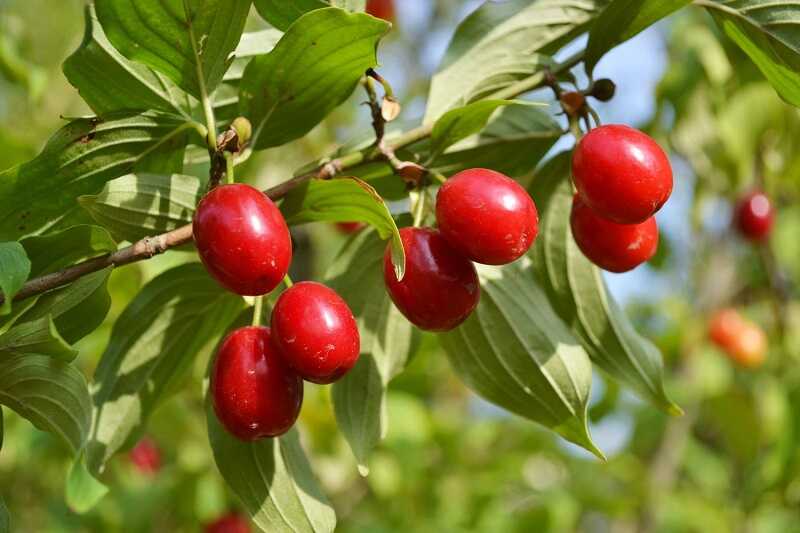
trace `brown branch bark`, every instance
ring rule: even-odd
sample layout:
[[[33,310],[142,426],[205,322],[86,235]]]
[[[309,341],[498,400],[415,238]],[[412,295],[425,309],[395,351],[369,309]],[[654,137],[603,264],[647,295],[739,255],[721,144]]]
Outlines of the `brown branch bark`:
[[[188,224],[167,233],[143,239],[129,246],[112,253],[87,260],[59,271],[29,280],[15,296],[13,301],[19,301],[68,284],[84,276],[109,267],[113,268],[147,259],[173,248],[192,241],[192,225]],[[312,179],[328,179],[345,170],[366,161],[372,161],[385,157],[384,151],[392,152],[415,143],[430,136],[433,124],[425,124],[396,137],[391,143],[386,142],[382,150],[370,149],[345,155],[318,167],[312,171],[292,178],[265,191],[265,194],[274,200],[280,199],[293,189]],[[540,87],[545,81],[545,73],[538,73],[491,95],[486,98],[511,98]],[[582,60],[584,53],[580,52],[568,58],[550,72],[556,73],[571,69]],[[0,305],[5,301],[4,295],[0,294]]]

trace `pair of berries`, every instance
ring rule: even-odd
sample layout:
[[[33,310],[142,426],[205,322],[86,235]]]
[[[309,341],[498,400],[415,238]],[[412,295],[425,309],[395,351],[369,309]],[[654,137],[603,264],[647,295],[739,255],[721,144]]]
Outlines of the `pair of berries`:
[[[742,367],[753,368],[760,366],[765,360],[768,347],[767,337],[763,330],[756,324],[745,318],[736,309],[728,308],[716,312],[712,317],[709,323],[709,336],[714,344],[723,350],[731,359]]]
[[[384,278],[388,293],[399,310],[414,324],[424,330],[445,331],[455,328],[469,316],[478,304],[480,293],[480,286],[474,262],[492,265],[507,264],[519,258],[531,247],[538,233],[538,215],[534,202],[522,186],[507,176],[489,169],[470,169],[457,174],[445,182],[437,194],[436,216],[439,228],[402,228],[400,234],[406,256],[406,271],[402,280],[397,280],[391,258],[391,250],[387,247],[384,259]]]
[[[572,165],[573,178],[577,191],[574,197],[571,215],[571,226],[574,239],[586,257],[601,268],[613,272],[626,272],[648,260],[655,254],[658,244],[658,229],[654,216],[671,195],[673,182],[672,171],[667,155],[653,139],[638,130],[622,125],[608,125],[595,128],[582,138],[573,154]]]
[[[211,376],[211,392],[217,417],[230,433],[244,440],[280,435],[289,430],[299,414],[303,395],[303,379],[317,383],[330,383],[340,378],[355,364],[360,352],[360,338],[355,318],[344,300],[332,289],[316,282],[301,282],[281,293],[272,311],[270,328],[258,326],[240,328],[230,333],[220,345]],[[285,278],[291,261],[291,238],[283,216],[271,200],[255,188],[240,183],[215,188],[199,203],[193,222],[194,237],[201,260],[209,272],[222,285],[236,294],[256,296],[270,292]]]

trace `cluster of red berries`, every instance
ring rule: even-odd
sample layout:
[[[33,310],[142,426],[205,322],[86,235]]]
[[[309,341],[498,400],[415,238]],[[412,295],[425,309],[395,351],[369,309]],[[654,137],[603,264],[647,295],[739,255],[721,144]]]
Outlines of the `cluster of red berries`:
[[[669,159],[659,145],[650,137],[638,130],[622,125],[605,125],[593,129],[583,137],[573,153],[572,172],[576,189],[571,214],[571,226],[574,239],[586,257],[601,268],[616,273],[629,271],[651,258],[656,252],[659,238],[658,229],[654,215],[664,204],[672,193],[673,179]]]
[[[355,318],[344,300],[332,289],[316,282],[300,282],[281,293],[272,311],[270,328],[259,326],[244,327],[231,332],[220,345],[211,375],[210,390],[216,415],[228,431],[243,441],[280,435],[289,430],[297,419],[303,399],[303,379],[317,383],[330,383],[342,377],[357,361],[360,351],[360,338]],[[193,223],[193,232],[199,255],[208,272],[223,286],[236,294],[254,296],[268,294],[286,278],[292,255],[292,242],[286,222],[275,204],[260,191],[243,183],[216,187],[198,204]]]
[[[402,228],[400,234],[406,255],[406,266],[404,278],[398,281],[392,263],[391,250],[388,246],[384,258],[384,278],[389,295],[399,310],[414,324],[424,330],[445,331],[455,328],[469,316],[479,303],[480,287],[474,262],[492,265],[507,264],[519,258],[531,247],[538,233],[538,214],[534,202],[522,186],[503,174],[488,169],[470,169],[459,173],[447,180],[437,193],[436,214],[438,228]]]

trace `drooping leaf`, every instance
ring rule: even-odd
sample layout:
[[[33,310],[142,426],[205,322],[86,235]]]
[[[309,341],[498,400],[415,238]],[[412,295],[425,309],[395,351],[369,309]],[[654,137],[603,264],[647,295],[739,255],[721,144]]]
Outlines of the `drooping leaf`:
[[[138,173],[127,175],[108,182],[99,194],[82,196],[78,200],[81,206],[88,211],[94,220],[113,233],[117,239],[134,242],[144,237],[169,231],[186,224],[191,223],[196,205],[205,192],[205,183],[196,177],[176,174],[171,175]]]
[[[30,322],[37,322],[41,325],[39,331],[42,336],[45,332],[43,319],[50,316],[60,338],[69,343],[75,343],[98,327],[103,321],[110,308],[111,300],[107,287],[108,278],[112,270],[108,268],[83,277],[64,288],[49,292],[39,298],[34,306],[17,319],[15,327],[9,330],[8,335],[13,334],[16,329]],[[1,335],[0,342],[1,347],[5,335]]]
[[[111,45],[97,19],[93,5],[88,5],[85,10],[85,32],[83,41],[78,49],[66,59],[63,65],[63,71],[67,79],[78,91],[95,113],[100,114],[129,110],[144,111],[152,109],[175,114],[189,115],[197,102],[190,98],[164,75],[141,64],[128,60]]]
[[[646,28],[681,8],[691,3],[691,0],[612,0],[597,18],[591,29],[584,59],[584,63],[587,73],[591,74],[595,66],[603,55],[617,45],[633,37]]]
[[[694,3],[708,9],[723,30],[750,58],[758,67],[783,99],[795,106],[800,106],[800,5],[786,1],[766,2],[762,0],[704,0]]]
[[[254,0],[254,4],[259,14],[274,27],[284,31],[288,29],[292,23],[304,14],[310,11],[327,7],[338,7],[356,12],[365,10],[366,0]]]
[[[102,472],[105,462],[144,426],[151,412],[174,388],[184,376],[191,363],[212,344],[244,307],[243,299],[220,288],[197,262],[170,269],[148,283],[122,313],[114,325],[109,343],[95,372],[92,398],[94,406],[92,429],[87,449],[87,465],[91,473]]]
[[[64,127],[52,137],[40,154],[33,160],[0,173],[0,239],[15,240],[21,237],[68,226],[89,219],[75,200],[80,195],[97,193],[108,180],[136,171],[141,162],[149,162],[147,157],[162,145],[194,128],[193,123],[187,123],[184,119],[159,113],[150,112],[141,115],[113,114],[102,118],[78,119]]]
[[[11,310],[11,305],[13,298],[22,287],[30,274],[31,263],[22,245],[17,242],[2,242],[0,245],[0,290],[6,299],[0,307],[0,315],[7,315]]]
[[[5,405],[33,423],[38,429],[49,432],[61,438],[74,453],[80,450],[86,441],[91,421],[91,402],[85,376],[72,365],[46,356],[29,355],[0,356],[0,404]]]
[[[161,0],[95,0],[97,16],[109,40],[125,57],[144,64],[164,74],[184,90],[199,100],[204,92],[210,94],[221,81],[232,59],[231,55],[239,42],[251,4],[251,0],[189,0],[165,2]]]
[[[551,160],[535,177],[530,192],[540,210],[540,233],[532,251],[535,277],[545,290],[553,307],[561,318],[568,324],[594,362],[615,378],[634,389],[645,398],[665,410],[675,413],[681,411],[668,398],[664,390],[661,354],[653,344],[638,334],[609,293],[599,270],[584,257],[572,238],[569,222],[572,194],[569,178],[570,158],[569,153],[562,153]]]
[[[256,525],[266,533],[318,533],[333,532],[336,524],[336,517],[333,509],[319,488],[300,444],[297,431],[293,430],[279,438],[266,438],[251,442],[244,442],[229,434],[219,423],[208,398],[206,404],[206,416],[210,442],[217,467],[230,488],[238,497]]]
[[[361,472],[366,474],[369,455],[386,433],[388,426],[386,407],[386,389],[390,381],[403,370],[419,339],[419,333],[394,306],[385,290],[382,272],[382,261],[385,245],[373,231],[362,231],[347,243],[326,273],[326,282],[346,300],[357,320],[361,339],[361,355],[355,367],[332,387],[332,396],[337,423],[356,457]]]
[[[486,125],[494,112],[500,107],[516,104],[525,105],[532,105],[531,103],[522,101],[498,100],[481,100],[449,111],[439,118],[434,125],[431,135],[431,155],[434,159],[443,153],[445,149],[470,136],[479,133]]]
[[[67,505],[75,512],[80,513],[85,513],[94,507],[108,492],[109,489],[88,472],[82,453],[71,467],[68,474],[65,489],[65,497]]]
[[[370,185],[356,178],[344,177],[327,180],[314,179],[292,190],[280,205],[280,209],[289,225],[318,221],[339,222],[365,222],[376,228],[381,239],[392,239],[392,258],[398,278],[402,279],[405,266],[405,255],[397,226],[385,202]]]
[[[538,54],[552,54],[577,35],[585,30],[606,2],[605,0],[588,0],[577,2],[570,0],[510,0],[506,2],[485,2],[459,25],[437,73],[433,78],[424,123],[432,123],[450,109],[462,106],[481,96],[503,88],[542,69],[549,62]]]
[[[592,366],[587,354],[551,306],[544,291],[537,285],[529,259],[524,259],[503,267],[478,266],[482,292],[478,307],[460,327],[439,336],[453,368],[469,387],[489,401],[519,415],[551,428],[567,439],[602,457],[590,436],[587,421],[587,407],[592,377]]]
[[[254,58],[246,67],[240,87],[240,95],[243,114],[252,122],[254,130],[252,145],[257,149],[278,146],[305,135],[334,109],[348,98],[367,69],[377,65],[376,50],[377,43],[388,30],[390,24],[364,14],[352,14],[337,8],[324,8],[304,14],[288,30],[270,53]]]
[[[48,315],[38,319],[16,325],[0,336],[0,356],[5,357],[16,355],[34,354],[53,357],[60,360],[71,361],[77,356],[77,351],[60,335],[52,316]]]

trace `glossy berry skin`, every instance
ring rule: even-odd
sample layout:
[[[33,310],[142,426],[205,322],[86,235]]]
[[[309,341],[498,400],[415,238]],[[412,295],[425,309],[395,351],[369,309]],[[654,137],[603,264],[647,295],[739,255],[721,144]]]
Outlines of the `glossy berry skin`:
[[[371,15],[385,20],[390,22],[394,21],[395,15],[394,0],[368,0],[366,6],[366,12]]]
[[[599,216],[585,204],[579,196],[574,196],[570,220],[573,237],[579,248],[588,259],[601,268],[611,272],[620,273],[629,271],[650,259],[656,252],[659,239],[657,224],[654,216],[639,224],[625,225],[614,223]]]
[[[278,436],[289,430],[295,422],[299,414],[303,396],[303,384],[301,379],[291,368],[286,365],[270,341],[270,328],[252,326],[238,329],[230,333],[223,341],[219,348],[211,377],[211,389],[214,408],[218,419],[229,432],[241,440],[250,441],[260,438]]]
[[[254,296],[268,293],[282,281],[288,270],[292,255],[291,239],[285,220],[273,202],[260,191],[250,186],[242,184],[232,184],[217,187],[207,194],[198,205],[193,222],[193,235],[201,260],[210,274],[225,288],[237,294]]]
[[[251,529],[249,521],[242,515],[235,513],[229,513],[208,524],[204,529],[205,533],[250,533]]]
[[[739,233],[744,237],[749,240],[758,242],[766,240],[769,236],[774,223],[774,211],[768,197],[763,192],[755,191],[744,196],[738,201],[735,209],[734,224]]]
[[[356,321],[346,302],[333,290],[324,285],[314,282],[299,282],[283,292],[274,306],[271,319],[272,340],[284,361],[304,379],[319,384],[332,383],[340,378],[355,365],[360,353],[360,338]]]
[[[144,437],[132,448],[129,454],[130,461],[139,473],[150,476],[157,474],[161,468],[161,454],[158,446],[150,437]]]
[[[593,129],[581,139],[573,154],[572,171],[575,185],[584,202],[600,216],[620,224],[631,224],[642,223],[658,211],[667,200],[672,192],[673,178],[670,163],[666,154],[654,140],[639,130],[622,125],[605,125]]]
[[[765,334],[760,327],[742,316],[734,309],[728,308],[716,312],[709,322],[709,336],[712,341],[727,354],[729,358],[741,366],[748,368],[754,368],[760,366],[765,360],[768,347],[768,342]]]
[[[491,170],[477,168],[463,171],[448,179],[440,189],[437,196],[436,215],[440,232],[454,248],[471,260],[483,264],[498,265],[510,263],[525,253],[533,243],[538,233],[538,214],[535,204],[524,188],[511,178]]]
[[[477,305],[480,297],[480,286],[475,268],[471,261],[455,250],[437,230],[429,228],[402,228],[400,233],[406,256],[406,270],[402,281],[397,280],[391,258],[391,246],[387,247],[384,257],[384,280],[389,294],[394,303],[407,319],[421,329],[433,331],[448,331],[458,326],[470,315]]]

